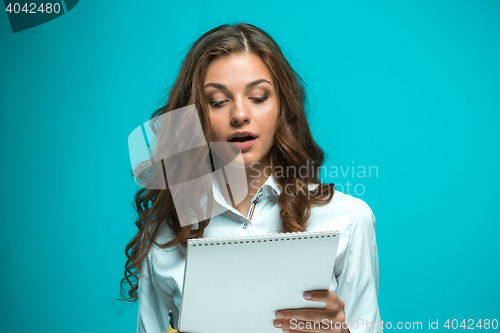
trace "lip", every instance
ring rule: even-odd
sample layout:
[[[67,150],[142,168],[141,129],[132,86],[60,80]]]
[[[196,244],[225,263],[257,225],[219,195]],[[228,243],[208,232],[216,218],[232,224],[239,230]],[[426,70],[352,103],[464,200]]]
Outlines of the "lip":
[[[254,140],[249,140],[249,142],[252,141],[254,141],[256,137],[258,136],[253,133],[249,131],[236,131],[238,132],[234,132],[227,140],[229,141],[234,138],[237,137],[251,136],[254,137]]]
[[[233,145],[240,148],[242,150],[244,150],[250,148],[255,143],[256,139],[255,137],[255,139],[246,141],[244,142],[229,142]]]

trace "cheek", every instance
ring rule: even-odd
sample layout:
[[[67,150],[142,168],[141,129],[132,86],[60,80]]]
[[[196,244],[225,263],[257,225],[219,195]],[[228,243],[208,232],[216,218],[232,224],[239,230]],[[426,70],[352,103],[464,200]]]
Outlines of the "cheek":
[[[267,121],[271,124],[274,124],[273,130],[276,128],[279,116],[279,111],[280,109],[278,103],[275,103],[270,111],[267,116],[268,117]]]
[[[274,140],[275,128],[275,122],[273,122],[270,118],[270,121],[266,123],[265,124],[264,131],[266,139],[265,141],[266,145],[272,145]]]
[[[266,132],[270,139],[274,138],[275,131],[278,123],[278,112],[277,108],[276,108],[267,113],[265,118],[263,119],[263,123],[266,128]]]
[[[221,137],[223,136],[222,129],[220,125],[220,120],[215,117],[214,118],[211,114],[210,119],[210,123],[211,131],[215,142],[216,141],[220,141]]]

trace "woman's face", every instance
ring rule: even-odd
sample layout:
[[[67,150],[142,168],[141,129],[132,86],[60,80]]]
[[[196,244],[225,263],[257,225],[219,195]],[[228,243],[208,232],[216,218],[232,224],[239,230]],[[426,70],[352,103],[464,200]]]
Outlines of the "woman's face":
[[[241,149],[244,161],[247,167],[253,164],[259,169],[269,165],[269,152],[274,143],[274,135],[279,112],[279,104],[274,81],[269,69],[259,57],[252,53],[237,53],[215,59],[209,64],[204,83],[205,95],[209,104],[210,122],[213,135],[215,142],[230,142]]]

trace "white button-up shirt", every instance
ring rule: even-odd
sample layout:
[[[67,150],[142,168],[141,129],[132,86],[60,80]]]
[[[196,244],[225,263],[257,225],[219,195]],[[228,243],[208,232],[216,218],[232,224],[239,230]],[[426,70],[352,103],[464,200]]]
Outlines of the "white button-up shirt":
[[[345,316],[351,332],[382,332],[378,303],[378,257],[375,233],[375,217],[367,204],[360,199],[335,191],[331,202],[323,206],[312,207],[310,217],[305,226],[307,231],[320,231],[339,230],[339,241],[334,270],[329,289],[339,296],[345,303]],[[147,256],[143,261],[139,283],[139,305],[137,333],[159,333],[168,331],[169,321],[168,310],[173,309],[173,322],[177,324],[180,307],[186,256],[186,249],[181,246],[163,249],[153,244]],[[228,210],[223,214],[213,217],[204,232],[204,238],[275,234],[281,232],[282,223],[279,217],[280,208],[278,204],[280,189],[273,176],[269,177],[254,197],[247,216],[243,216],[240,212],[225,202],[215,181],[213,190],[216,202]],[[160,244],[165,243],[173,237],[173,232],[165,225],[156,240]]]

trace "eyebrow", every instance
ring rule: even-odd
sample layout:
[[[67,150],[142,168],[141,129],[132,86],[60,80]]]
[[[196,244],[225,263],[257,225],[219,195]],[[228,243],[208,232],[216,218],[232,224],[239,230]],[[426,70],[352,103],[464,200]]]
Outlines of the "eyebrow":
[[[263,82],[266,82],[270,84],[272,83],[265,79],[258,79],[247,84],[245,88],[248,90],[249,89],[254,86],[259,84]],[[224,91],[229,91],[229,89],[225,86],[221,84],[217,83],[208,83],[204,86],[205,88],[211,86]]]

